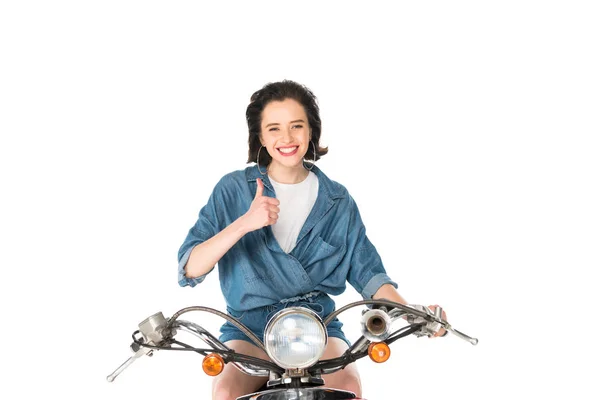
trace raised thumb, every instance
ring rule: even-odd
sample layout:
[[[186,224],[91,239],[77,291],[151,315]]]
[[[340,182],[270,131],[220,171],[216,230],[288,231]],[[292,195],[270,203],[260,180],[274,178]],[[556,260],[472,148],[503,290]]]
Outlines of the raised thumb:
[[[255,198],[261,197],[263,194],[264,185],[261,179],[259,178],[258,177],[256,181],[257,183],[257,188]]]

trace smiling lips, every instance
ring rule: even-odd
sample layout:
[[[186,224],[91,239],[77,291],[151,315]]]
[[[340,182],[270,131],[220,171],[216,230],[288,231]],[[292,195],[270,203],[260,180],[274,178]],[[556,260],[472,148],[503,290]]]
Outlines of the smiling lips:
[[[281,147],[277,149],[281,155],[286,156],[291,156],[295,154],[296,154],[297,150],[298,150],[299,146],[293,146],[291,147]]]

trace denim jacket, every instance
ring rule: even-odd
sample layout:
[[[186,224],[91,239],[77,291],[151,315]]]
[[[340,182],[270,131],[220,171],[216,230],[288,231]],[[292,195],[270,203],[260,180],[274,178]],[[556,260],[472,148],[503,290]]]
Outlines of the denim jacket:
[[[368,239],[356,204],[344,186],[329,179],[316,165],[312,170],[318,177],[319,187],[316,201],[298,236],[295,248],[288,254],[281,249],[269,226],[247,233],[218,262],[220,283],[228,308],[240,311],[277,303],[283,300],[315,291],[338,295],[344,292],[347,280],[365,299],[370,299],[383,284],[389,283],[397,288],[397,284],[388,277],[376,248]],[[198,220],[190,230],[178,253],[179,267],[179,285],[193,287],[203,281],[206,275],[195,278],[186,278],[184,269],[193,247],[215,235],[248,211],[255,196],[257,186],[256,179],[260,177],[264,184],[263,196],[276,197],[267,175],[261,175],[255,165],[226,175],[219,181],[205,206],[200,210]]]

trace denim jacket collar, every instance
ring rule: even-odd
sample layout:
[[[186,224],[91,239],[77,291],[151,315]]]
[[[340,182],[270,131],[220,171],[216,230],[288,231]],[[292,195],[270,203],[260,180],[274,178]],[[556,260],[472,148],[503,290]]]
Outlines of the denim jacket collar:
[[[329,179],[316,165],[313,164],[311,171],[315,173],[319,181],[319,185],[326,197],[330,200],[338,199],[344,197],[344,190],[342,186]],[[246,168],[246,175],[248,182],[255,182],[257,178],[261,179],[267,189],[274,193],[274,190],[267,174],[263,174],[259,171],[257,166],[256,166]]]

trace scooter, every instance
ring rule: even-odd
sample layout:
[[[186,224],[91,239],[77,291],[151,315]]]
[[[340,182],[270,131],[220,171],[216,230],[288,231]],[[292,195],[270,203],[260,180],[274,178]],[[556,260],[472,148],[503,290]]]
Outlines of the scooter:
[[[442,318],[442,307],[432,309],[419,305],[406,305],[385,300],[365,300],[349,304],[333,312],[323,320],[311,309],[303,307],[290,307],[277,312],[267,323],[264,333],[264,343],[251,331],[232,316],[208,307],[196,306],[181,309],[168,319],[160,311],[139,323],[138,328],[132,335],[133,341],[130,347],[134,354],[106,378],[110,383],[126,368],[143,355],[152,356],[155,351],[162,350],[190,351],[203,355],[202,370],[211,377],[221,373],[227,363],[231,363],[241,371],[252,376],[268,377],[267,383],[256,392],[239,397],[237,400],[359,400],[353,392],[324,387],[323,375],[333,373],[366,356],[376,363],[388,361],[390,354],[390,345],[397,340],[412,334],[418,337],[431,337],[442,328],[475,346],[479,341],[455,329]],[[255,345],[266,352],[270,361],[235,352],[198,324],[179,319],[182,315],[192,311],[201,311],[215,314],[227,320],[246,334]],[[327,325],[342,313],[354,307],[364,307],[361,318],[361,336],[342,356],[332,359],[320,360],[327,344]],[[186,331],[201,339],[210,348],[198,348],[174,339],[178,331]],[[406,323],[399,329],[392,328],[399,319]]]

